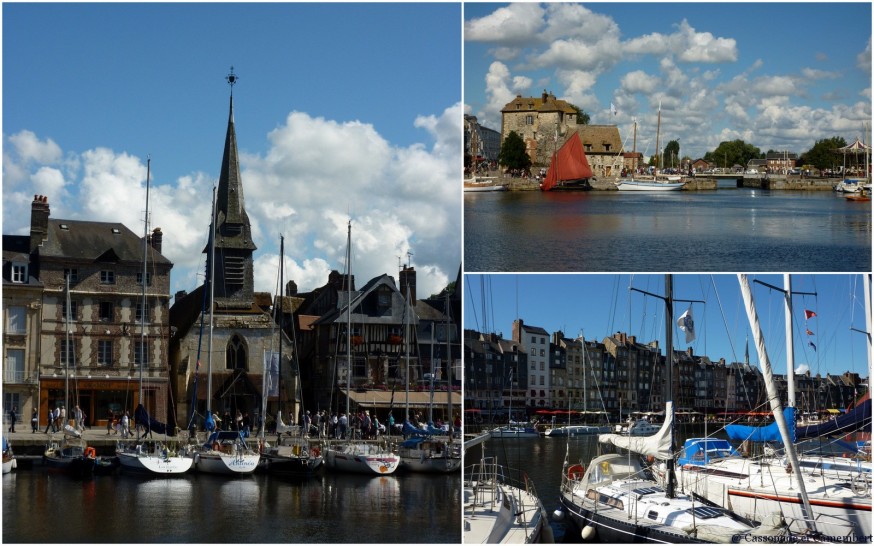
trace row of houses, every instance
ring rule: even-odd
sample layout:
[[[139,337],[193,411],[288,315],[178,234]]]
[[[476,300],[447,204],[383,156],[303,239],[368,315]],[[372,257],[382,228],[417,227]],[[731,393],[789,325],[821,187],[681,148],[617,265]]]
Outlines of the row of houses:
[[[524,411],[530,415],[542,409],[604,412],[618,418],[637,412],[658,411],[664,409],[666,358],[656,341],[642,343],[633,336],[618,332],[600,341],[566,337],[562,331],[549,334],[542,328],[526,324],[520,319],[513,322],[512,339],[471,330],[464,331],[464,386],[465,408],[483,415],[506,416],[511,407],[514,415]],[[673,381],[673,398],[678,409],[710,415],[726,412],[747,412],[761,407],[766,411],[764,382],[760,370],[747,361],[727,363],[724,359],[712,360],[708,356],[695,355],[691,347],[685,351],[672,351]],[[798,404],[810,409],[841,411],[867,390],[867,382],[854,373],[813,375],[808,373],[795,376]],[[776,379],[783,402],[787,401],[786,377],[777,375]]]
[[[48,196],[35,195],[30,212],[30,227],[28,235],[3,235],[3,415],[15,408],[20,419],[28,420],[35,410],[40,426],[45,427],[50,409],[80,405],[90,426],[105,426],[108,420],[141,404],[159,420],[184,429],[199,425],[208,409],[219,414],[247,413],[257,421],[265,397],[269,417],[281,410],[286,421],[296,421],[303,411],[344,409],[347,398],[354,408],[395,409],[399,421],[406,403],[420,409],[431,400],[422,390],[426,378],[436,378],[436,384],[460,410],[461,395],[452,388],[460,384],[460,291],[451,291],[420,300],[416,293],[416,270],[404,265],[396,278],[382,274],[358,288],[352,275],[331,271],[324,286],[300,294],[293,280],[285,284],[283,295],[255,292],[253,270],[255,246],[243,196],[231,97],[225,145],[217,192],[213,244],[204,249],[215,280],[190,292],[170,293],[172,263],[161,253],[166,234],[158,227],[141,237],[120,223],[53,219]],[[213,323],[211,351],[202,334],[202,320]],[[214,295],[212,307],[204,295],[208,291]]]

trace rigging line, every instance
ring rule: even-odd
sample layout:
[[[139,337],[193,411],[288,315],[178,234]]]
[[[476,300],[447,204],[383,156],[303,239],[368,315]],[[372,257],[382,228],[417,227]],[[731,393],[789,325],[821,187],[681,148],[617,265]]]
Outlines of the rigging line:
[[[477,315],[475,306],[471,305],[470,309],[474,316],[474,321],[477,327],[477,330],[480,330],[479,320]],[[464,275],[465,282],[468,288],[467,291],[468,295],[473,293],[470,283],[470,275]],[[469,298],[465,298],[466,301],[469,301]]]

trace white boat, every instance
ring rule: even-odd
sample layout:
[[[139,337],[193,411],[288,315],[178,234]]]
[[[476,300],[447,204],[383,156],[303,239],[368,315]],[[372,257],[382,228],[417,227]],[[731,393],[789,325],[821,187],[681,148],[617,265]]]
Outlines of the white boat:
[[[116,452],[120,466],[124,469],[161,475],[186,473],[191,467],[193,461],[182,452],[171,448],[168,443],[157,441],[140,441],[136,443],[118,442]],[[165,424],[157,421],[150,416],[142,403],[144,399],[143,380],[143,366],[139,366],[139,404],[135,410],[134,417],[136,423],[145,427],[146,435],[155,432],[166,434],[167,428]],[[148,243],[149,212],[150,158],[147,163],[146,206],[144,218],[143,257],[142,279],[146,279],[148,275],[148,253],[150,247]],[[147,347],[145,335],[147,313],[142,313],[141,326],[141,347]],[[146,304],[148,283],[142,281],[142,300],[143,308],[148,308]]]
[[[648,421],[643,419],[639,419],[630,424],[622,425],[616,425],[615,430],[616,433],[630,436],[649,436],[658,432],[661,427]]]
[[[687,489],[723,506],[730,504],[739,514],[757,521],[780,512],[793,532],[819,533],[831,541],[859,540],[872,534],[872,505],[870,474],[861,472],[850,474],[831,473],[818,468],[815,460],[798,457],[795,446],[782,438],[790,436],[794,418],[794,407],[781,408],[779,398],[771,394],[771,390],[776,392],[764,341],[746,278],[741,276],[742,291],[759,351],[759,358],[776,422],[768,427],[760,427],[756,432],[756,439],[774,439],[789,447],[783,456],[768,454],[761,457],[747,458],[725,453],[699,461],[691,461],[681,467],[677,480]],[[750,436],[752,427],[734,426],[725,427],[728,435]],[[767,428],[783,429],[785,422],[786,433],[780,430],[778,438]],[[791,285],[786,275],[787,292],[791,294]],[[791,337],[787,335],[787,348],[791,343]],[[870,314],[870,307],[866,307],[866,313]],[[870,300],[870,291],[865,298]],[[788,308],[787,316],[792,320]]]
[[[236,431],[216,431],[211,433],[206,442],[196,451],[191,452],[190,455],[194,460],[195,469],[199,472],[230,475],[243,474],[250,474],[257,468],[260,458],[260,454],[248,445],[240,432]]]
[[[463,189],[464,192],[481,192],[504,191],[508,191],[508,184],[506,183],[499,182],[493,177],[476,177],[464,180]]]
[[[327,467],[331,469],[346,472],[383,475],[394,473],[400,465],[400,457],[387,448],[376,443],[350,439],[329,445],[324,451],[325,462]],[[351,282],[347,282],[347,295],[345,313],[347,332],[352,332],[351,323],[351,316],[354,303],[351,296]],[[347,239],[346,270],[347,278],[351,278],[351,220],[347,227]],[[352,376],[351,369],[351,339],[347,336],[346,345],[347,385]],[[351,415],[350,408],[350,397],[347,392],[346,401],[346,415]]]
[[[434,437],[426,438],[407,438],[398,447],[398,454],[401,459],[401,466],[406,470],[417,472],[436,473],[450,473],[459,470],[461,466],[461,456],[458,444],[447,438]]]
[[[125,470],[155,475],[177,475],[185,473],[192,468],[193,459],[185,456],[161,441],[145,441],[134,444],[119,442],[116,452],[120,466]]]
[[[677,543],[682,542],[746,542],[755,531],[752,525],[727,509],[704,505],[689,494],[676,492],[674,480],[674,422],[673,401],[669,398],[665,405],[665,421],[657,433],[651,436],[641,437],[618,434],[599,435],[599,442],[627,450],[628,454],[608,454],[593,459],[585,469],[581,464],[568,464],[567,455],[562,470],[560,497],[562,508],[581,530],[583,539],[622,543],[633,542]],[[667,274],[665,283],[666,321],[666,384],[673,385],[671,360],[674,352],[672,342],[672,278]],[[664,487],[640,465],[640,456],[666,461],[666,478]],[[756,528],[755,533],[775,534],[784,539],[784,529]]]
[[[261,457],[261,464],[268,473],[280,476],[308,476],[323,466],[324,460],[321,454],[321,449],[316,445],[310,443],[309,439],[299,436],[286,436],[280,437],[277,445],[265,447]]]
[[[607,433],[611,431],[611,426],[581,425],[567,425],[564,426],[552,428],[546,431],[544,435],[548,437],[560,437],[584,435],[589,435]]]
[[[657,168],[653,176],[649,177],[624,179],[615,183],[619,191],[680,191],[685,185],[680,175],[669,175],[659,174]],[[659,104],[656,143],[656,150],[659,150],[659,143],[660,123],[661,113]]]
[[[617,189],[620,191],[679,191],[687,184],[680,180],[661,179],[657,177],[650,180],[644,179],[637,179],[633,178],[616,182]]]
[[[507,426],[499,427],[492,429],[489,433],[492,438],[511,438],[522,439],[539,438],[540,434],[534,427],[524,426],[509,425]]]
[[[463,527],[462,544],[482,543],[502,544],[553,543],[553,537],[546,513],[532,481],[524,477],[520,482],[510,478],[508,469],[498,464],[496,459],[483,457],[479,463],[466,467],[464,471],[463,502]],[[490,438],[486,433],[465,443],[465,450]]]
[[[4,436],[2,439],[2,474],[10,473],[12,470],[16,468],[17,464],[11,445]]]

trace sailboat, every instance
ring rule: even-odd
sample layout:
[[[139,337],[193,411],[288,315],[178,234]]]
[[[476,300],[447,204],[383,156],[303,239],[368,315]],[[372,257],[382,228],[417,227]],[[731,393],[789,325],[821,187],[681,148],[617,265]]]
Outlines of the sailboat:
[[[592,177],[592,171],[587,159],[578,133],[574,132],[568,140],[554,154],[546,175],[540,187],[542,191],[577,190],[589,190],[588,179]]]
[[[489,433],[492,438],[508,438],[525,439],[540,438],[540,433],[536,428],[526,423],[513,422],[512,403],[513,396],[511,394],[508,412],[509,417],[507,425],[494,428]],[[509,382],[512,393],[513,373],[511,369],[509,377]]]
[[[443,436],[444,431],[440,429],[423,433],[415,432],[398,446],[398,452],[401,459],[401,469],[418,472],[447,473],[458,471],[461,466],[461,459],[460,446],[452,440],[453,434],[451,421],[452,407],[451,399],[452,393],[452,367],[450,346],[449,323],[449,296],[447,291],[446,298],[446,305],[447,375],[447,420],[450,424],[447,436]],[[410,291],[407,286],[407,299],[408,303],[405,314],[411,311],[409,303]],[[407,346],[407,361],[409,364],[409,340]],[[407,404],[406,414],[410,415],[409,404]],[[409,430],[405,421],[404,431]],[[409,390],[407,390],[407,401],[409,401]]]
[[[17,467],[17,463],[11,445],[5,435],[2,439],[2,474],[7,474]]]
[[[674,406],[670,392],[665,407],[666,419],[658,433],[648,437],[635,437],[612,434],[599,435],[599,441],[629,450],[627,454],[614,453],[595,457],[585,469],[581,464],[569,464],[567,454],[562,470],[560,501],[563,509],[582,530],[582,539],[612,542],[638,542],[667,543],[744,541],[754,534],[783,535],[780,529],[761,528],[754,530],[752,524],[729,510],[698,500],[690,494],[676,494],[674,475]],[[647,293],[666,302],[666,385],[672,386],[672,315],[673,311],[672,278],[666,275],[665,297]],[[642,467],[639,455],[667,461],[667,478],[663,486]]]
[[[663,175],[658,173],[658,168],[656,168],[655,173],[652,177],[634,177],[616,182],[617,189],[620,191],[680,191],[685,185],[680,175]],[[659,104],[657,128],[656,141],[656,153],[658,158],[661,109],[661,104]]]
[[[400,463],[400,459],[398,455],[374,443],[368,443],[362,440],[348,440],[331,445],[325,449],[325,462],[329,468],[340,471],[370,474],[385,475],[395,473]],[[351,351],[351,316],[353,309],[351,286],[351,220],[347,228],[346,281],[347,300],[346,305],[346,363],[347,367],[346,380],[346,415],[350,415],[350,404],[352,384]]]
[[[214,189],[209,251],[209,339],[208,337],[206,416],[204,426],[210,433],[205,443],[189,452],[189,456],[193,459],[196,471],[205,473],[235,475],[248,474],[254,472],[260,460],[260,454],[249,446],[242,430],[234,431],[217,430],[215,419],[211,410],[212,394],[212,360],[213,320],[215,309],[213,293],[214,280],[216,212],[215,207],[215,189]],[[201,358],[198,353],[198,363]]]
[[[320,447],[311,444],[307,434],[298,427],[292,427],[287,425],[282,421],[281,410],[277,410],[276,425],[277,440],[276,444],[271,446],[266,444],[265,431],[266,427],[261,427],[261,438],[264,445],[261,456],[262,465],[268,473],[280,476],[305,476],[313,474],[316,470],[322,467],[324,461],[322,456]],[[262,415],[266,415],[266,410],[268,391],[268,385],[267,381],[270,375],[265,361],[262,404]],[[283,287],[284,237],[280,236],[280,277],[279,286]],[[274,304],[274,324],[282,320],[277,315],[277,306]],[[280,290],[278,301],[280,304],[283,296]],[[283,329],[280,322],[280,339]],[[294,347],[295,354],[298,349]]]
[[[51,437],[43,454],[43,464],[50,469],[64,471],[76,477],[85,478],[93,475],[97,460],[95,449],[88,447],[80,432],[68,423],[64,423],[61,430],[62,434],[60,438]],[[66,337],[66,347],[72,347],[70,337],[71,329],[69,322],[71,316],[70,283],[69,274],[65,278],[66,312],[67,319],[65,323]],[[64,407],[69,408],[69,370],[70,364],[69,360],[65,360],[65,396]],[[71,349],[65,357],[67,359],[74,358],[75,352]],[[75,370],[75,360],[73,366]]]
[[[116,451],[120,467],[127,470],[157,475],[169,475],[186,473],[191,467],[193,460],[178,452],[168,443],[160,441],[144,441],[139,438],[136,443],[119,442]],[[166,426],[150,417],[143,404],[143,374],[145,358],[140,358],[139,375],[139,404],[135,411],[136,422],[145,425],[147,433],[153,431],[159,434],[167,434]],[[143,243],[142,308],[147,309],[146,302],[148,250],[148,212],[150,181],[150,158],[147,163],[146,202]],[[146,351],[145,327],[147,314],[145,310],[141,315],[141,350]]]
[[[834,476],[815,465],[804,465],[796,452],[794,444],[794,407],[781,408],[750,289],[745,276],[741,276],[741,288],[754,334],[775,423],[763,428],[731,425],[725,428],[729,435],[741,440],[781,442],[785,447],[785,458],[772,456],[747,458],[725,451],[708,453],[681,466],[678,478],[685,488],[723,506],[729,505],[740,514],[753,520],[760,521],[774,514],[782,514],[792,532],[818,533],[835,540],[869,536],[872,532],[871,496],[870,481],[855,481],[846,477]],[[787,306],[792,290],[786,275]],[[790,377],[793,371],[791,367],[787,370]],[[788,321],[787,332],[792,327]]]

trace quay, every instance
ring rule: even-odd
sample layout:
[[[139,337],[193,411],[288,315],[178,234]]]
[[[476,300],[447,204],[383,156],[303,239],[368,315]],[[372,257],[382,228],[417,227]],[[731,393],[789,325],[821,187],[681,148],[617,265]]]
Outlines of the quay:
[[[813,178],[796,176],[747,174],[733,174],[716,175],[708,174],[696,174],[692,179],[688,179],[683,191],[702,191],[723,189],[746,188],[788,191],[832,191],[835,185],[843,179],[837,178]],[[540,187],[538,179],[510,177],[497,173],[491,173],[487,176],[507,185],[509,191],[538,191]],[[614,177],[599,177],[590,179],[589,183],[592,191],[618,191],[615,184],[621,179]]]
[[[13,433],[6,432],[2,434],[11,443],[18,465],[26,467],[34,463],[41,464],[43,454],[48,443],[52,440],[63,440],[63,432],[45,434],[43,428],[35,433],[18,426],[19,430]],[[106,428],[87,428],[82,434],[82,438],[86,441],[89,447],[94,447],[97,454],[103,456],[114,455],[118,443],[134,443],[138,440],[133,436],[124,439],[118,434],[107,434]],[[146,440],[164,442],[168,444],[178,446],[203,444],[206,440],[207,432],[198,432],[195,438],[189,439],[188,431],[181,431],[175,436],[156,434]],[[381,435],[377,440],[363,440],[355,439],[356,442],[371,443],[381,443],[389,442],[390,447],[401,442],[404,437],[392,435],[387,436]],[[310,442],[323,450],[329,446],[347,441],[333,438],[324,438],[310,437]],[[274,444],[277,437],[276,433],[267,433],[265,438],[268,443]],[[260,434],[252,434],[246,439],[250,442],[255,443],[260,439]]]

